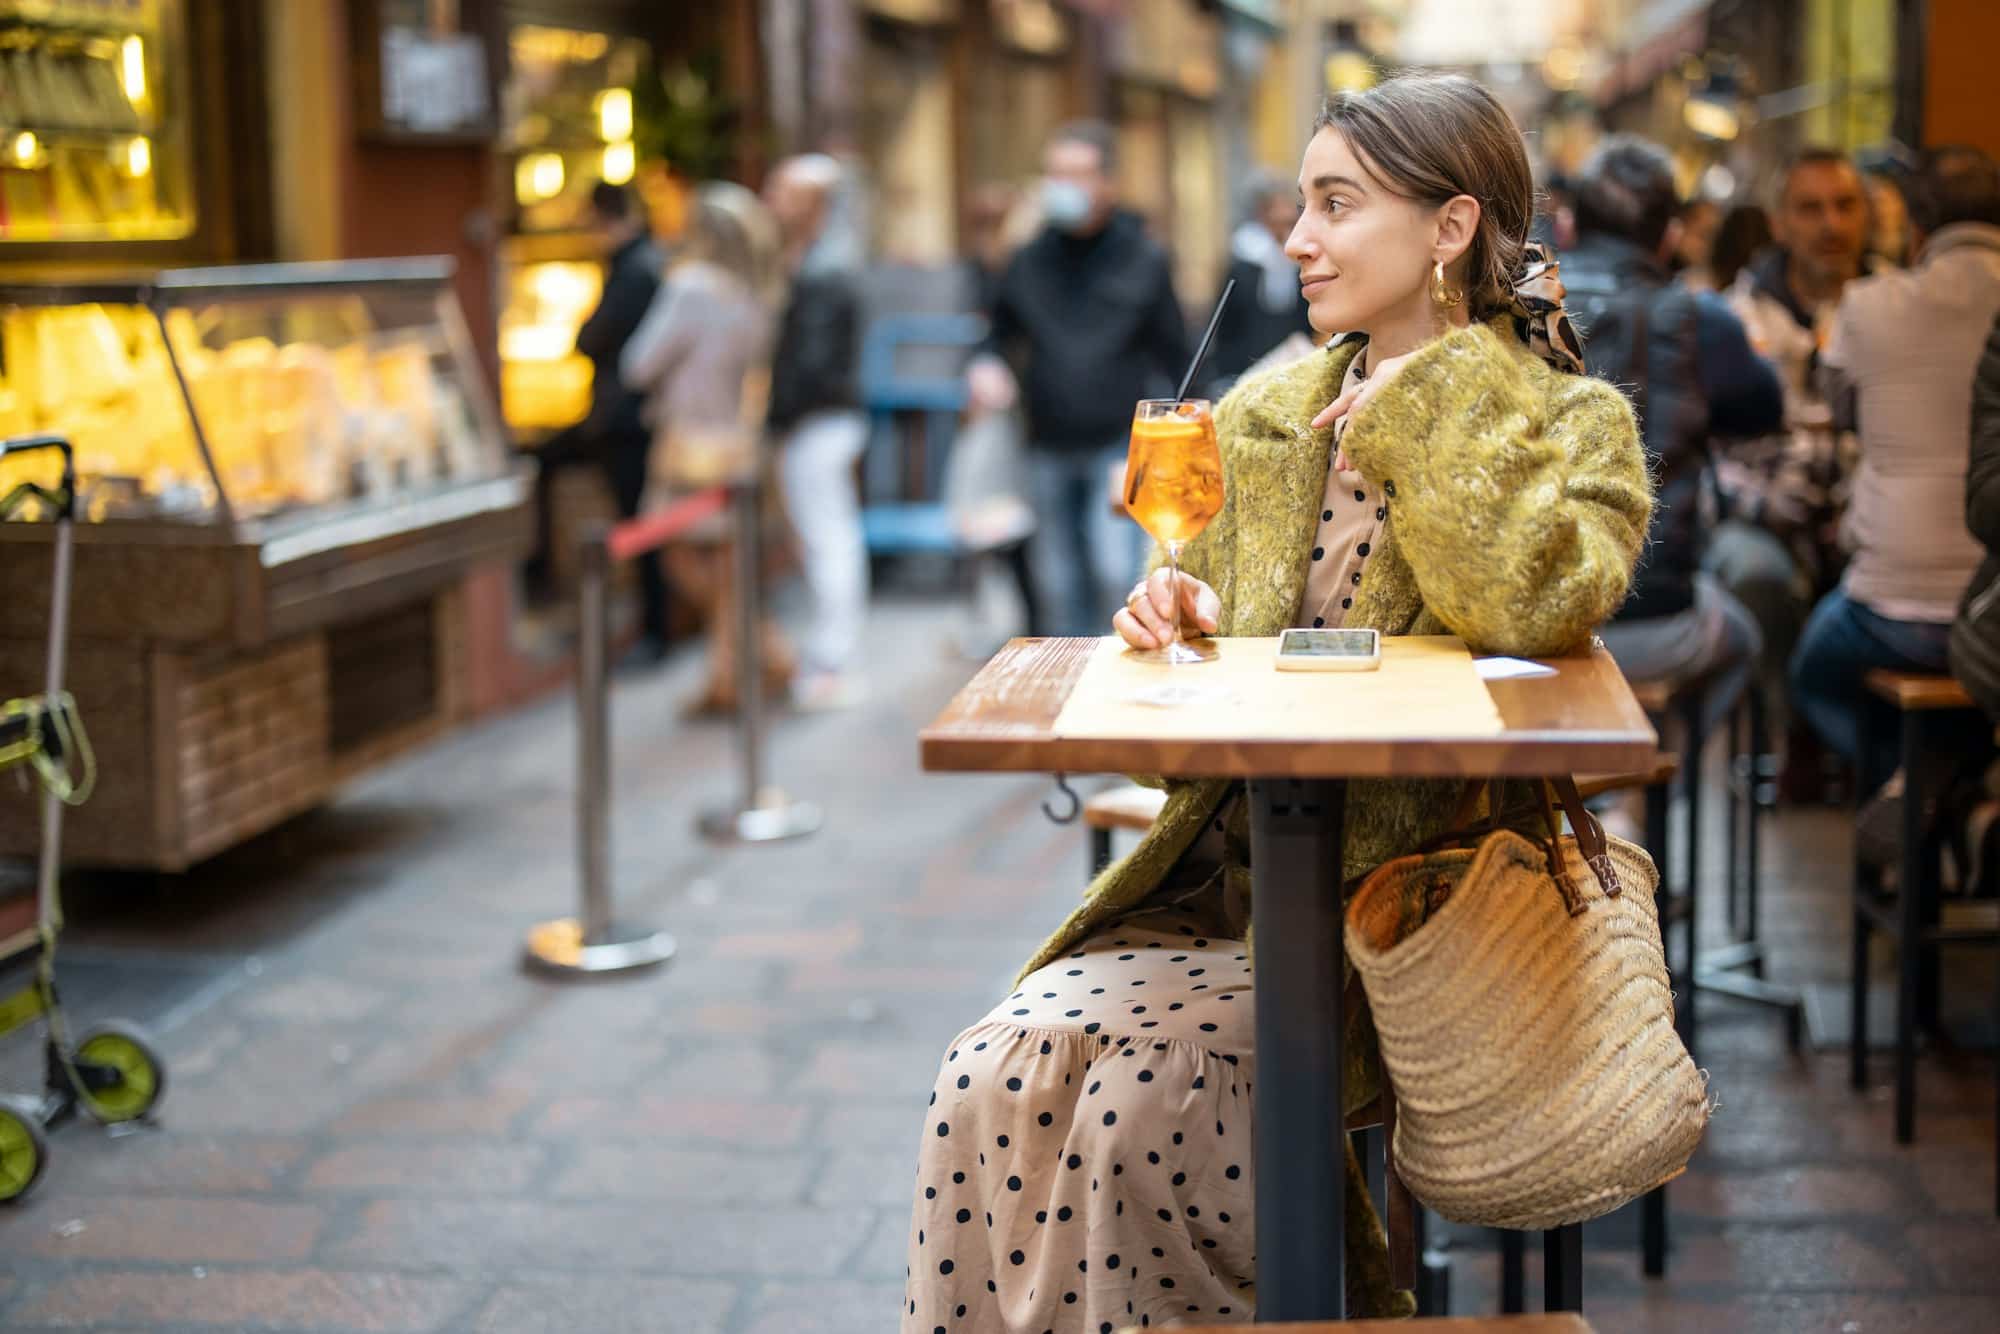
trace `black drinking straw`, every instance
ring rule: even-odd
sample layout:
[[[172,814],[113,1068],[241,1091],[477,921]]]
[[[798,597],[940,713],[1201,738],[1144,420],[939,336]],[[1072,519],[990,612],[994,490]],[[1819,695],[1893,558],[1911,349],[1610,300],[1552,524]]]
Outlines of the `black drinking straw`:
[[[1222,314],[1235,285],[1235,279],[1231,277],[1226,284],[1219,298],[1210,321],[1175,397],[1177,402],[1185,400],[1192,384],[1207,355]]]

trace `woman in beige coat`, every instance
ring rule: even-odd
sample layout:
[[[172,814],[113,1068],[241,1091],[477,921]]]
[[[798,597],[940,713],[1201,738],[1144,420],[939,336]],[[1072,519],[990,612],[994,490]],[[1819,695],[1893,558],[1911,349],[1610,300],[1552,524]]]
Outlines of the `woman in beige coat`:
[[[620,378],[628,388],[646,395],[643,418],[653,435],[644,508],[656,508],[675,492],[722,482],[762,463],[758,440],[780,289],[779,241],[775,223],[755,193],[727,181],[700,186],[678,257],[619,359]],[[727,540],[675,544],[668,552],[668,572],[682,595],[708,612],[711,626],[708,683],[695,708],[709,712],[734,709],[736,684],[731,625],[733,561]],[[768,689],[781,694],[790,676],[791,654],[772,624],[766,624],[763,667]]]
[[[1202,631],[1268,637],[1289,626],[1369,626],[1389,635],[1456,633],[1477,651],[1546,656],[1577,649],[1621,603],[1647,528],[1652,494],[1632,413],[1616,388],[1583,376],[1551,263],[1527,246],[1533,191],[1520,133],[1492,96],[1463,77],[1408,77],[1332,101],[1323,113],[1300,170],[1304,208],[1288,242],[1317,331],[1347,331],[1323,352],[1241,383],[1217,412],[1228,498],[1220,515],[1184,555],[1178,589],[1162,569],[1134,589],[1113,627],[1134,648],[1161,644],[1176,596]],[[1011,996],[951,1044],[933,1094],[920,1159],[902,1329],[1109,1334],[1116,1327],[1248,1321],[1255,1311],[1251,1094],[1255,1076],[1247,821],[1239,783],[1173,782],[1163,814],[1133,855],[1108,869],[1033,960]],[[1447,824],[1459,785],[1447,782],[1354,782],[1347,805],[1346,878],[1409,850]],[[1349,1308],[1362,1315],[1407,1312],[1408,1296],[1390,1289],[1379,1222],[1350,1169]],[[1372,1032],[1363,1012],[1350,1035],[1349,1108],[1371,1101],[1380,1085]]]

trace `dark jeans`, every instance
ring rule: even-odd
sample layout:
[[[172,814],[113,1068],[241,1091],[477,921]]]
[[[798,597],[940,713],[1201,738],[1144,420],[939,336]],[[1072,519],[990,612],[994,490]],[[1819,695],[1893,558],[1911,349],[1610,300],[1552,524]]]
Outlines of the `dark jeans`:
[[[1870,670],[1885,669],[1914,672],[1943,672],[1946,668],[1949,625],[1891,620],[1872,612],[1838,589],[1821,600],[1808,621],[1790,665],[1793,704],[1827,745],[1856,764],[1860,792],[1872,795],[1899,766],[1900,724],[1895,709],[1867,692],[1863,679]],[[1863,711],[1868,710],[1869,754],[1860,755]]]
[[[607,436],[588,434],[579,425],[557,433],[533,452],[538,468],[535,496],[536,547],[530,559],[530,572],[546,573],[553,544],[553,475],[562,470],[585,466],[602,468],[621,518],[636,516],[646,483],[650,440],[645,434],[620,433]],[[642,603],[642,630],[650,638],[664,642],[668,625],[668,589],[657,550],[638,557],[637,563]]]

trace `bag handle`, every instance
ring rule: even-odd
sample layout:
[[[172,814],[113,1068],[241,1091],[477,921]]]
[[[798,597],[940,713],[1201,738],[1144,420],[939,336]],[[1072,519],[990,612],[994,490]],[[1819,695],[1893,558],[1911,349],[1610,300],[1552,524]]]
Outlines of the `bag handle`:
[[[1550,785],[1569,820],[1581,855],[1599,882],[1601,889],[1607,897],[1617,897],[1622,891],[1622,884],[1610,856],[1609,841],[1600,822],[1586,807],[1573,777],[1562,776],[1550,781]]]
[[[1606,897],[1617,897],[1623,888],[1609,854],[1608,840],[1600,822],[1587,809],[1573,777],[1564,775],[1535,783],[1547,835],[1545,847],[1552,876],[1563,893],[1572,916],[1582,912],[1587,905],[1568,876],[1560,845],[1563,832],[1554,812],[1558,805],[1568,820],[1579,853]],[[1418,845],[1417,852],[1427,853],[1457,844],[1474,842],[1499,828],[1505,815],[1503,779],[1469,779],[1463,787],[1447,830]],[[1482,818],[1475,818],[1482,789],[1487,792],[1487,814]]]
[[[1589,906],[1568,872],[1566,859],[1562,854],[1560,829],[1551,800],[1552,796],[1569,820],[1579,854],[1607,898],[1619,896],[1623,889],[1609,855],[1608,843],[1601,825],[1585,806],[1572,777],[1562,776],[1537,784],[1549,836],[1547,850],[1549,870],[1571,916],[1580,915]]]

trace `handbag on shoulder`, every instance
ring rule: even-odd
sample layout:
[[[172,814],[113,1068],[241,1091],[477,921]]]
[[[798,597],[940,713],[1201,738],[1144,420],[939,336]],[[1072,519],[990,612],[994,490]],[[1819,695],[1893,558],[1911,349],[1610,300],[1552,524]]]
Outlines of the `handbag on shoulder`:
[[[1704,1082],[1677,1033],[1655,902],[1658,872],[1643,848],[1605,835],[1569,779],[1538,785],[1546,834],[1539,842],[1500,825],[1497,784],[1484,826],[1447,835],[1429,850],[1387,862],[1366,877],[1347,907],[1347,952],[1364,983],[1397,1106],[1393,1158],[1412,1194],[1447,1220],[1530,1231],[1575,1223],[1606,1213],[1684,1172],[1712,1111]],[[1550,800],[1552,789],[1576,832],[1564,836]],[[1461,807],[1469,815],[1478,794],[1475,783]]]

